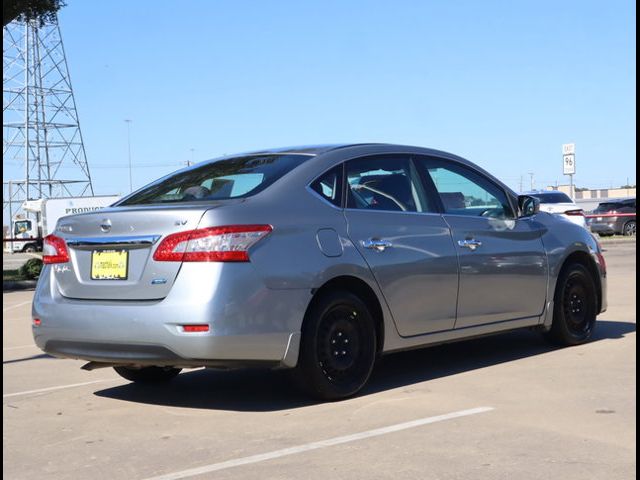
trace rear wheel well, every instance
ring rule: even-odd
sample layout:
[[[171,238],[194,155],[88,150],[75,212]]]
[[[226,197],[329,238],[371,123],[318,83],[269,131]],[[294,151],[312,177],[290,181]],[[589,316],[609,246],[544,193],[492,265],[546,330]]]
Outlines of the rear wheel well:
[[[319,298],[323,295],[329,292],[338,290],[347,291],[357,296],[367,305],[374,320],[376,331],[376,347],[378,353],[382,352],[384,341],[384,320],[382,308],[379,299],[371,287],[365,282],[357,277],[347,276],[339,276],[328,281],[319,288],[312,291],[313,297],[307,309],[307,313]]]
[[[597,265],[588,253],[581,251],[576,251],[569,255],[564,261],[561,269],[558,274],[559,278],[562,272],[572,264],[578,263],[584,266],[591,273],[596,288],[597,300],[597,311],[600,312],[602,305],[602,290],[599,271]]]
[[[21,251],[22,252],[27,252],[31,251],[35,252],[38,251],[38,245],[35,243],[29,243],[25,245],[24,245]]]

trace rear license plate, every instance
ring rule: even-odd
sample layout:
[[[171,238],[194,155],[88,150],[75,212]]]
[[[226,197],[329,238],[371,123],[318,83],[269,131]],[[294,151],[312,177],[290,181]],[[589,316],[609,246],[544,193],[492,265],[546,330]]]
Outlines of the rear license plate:
[[[603,220],[603,218],[601,217],[597,217],[596,220],[597,221],[599,222]]]
[[[92,252],[91,271],[91,280],[126,280],[128,276],[128,251],[124,250],[95,250]]]

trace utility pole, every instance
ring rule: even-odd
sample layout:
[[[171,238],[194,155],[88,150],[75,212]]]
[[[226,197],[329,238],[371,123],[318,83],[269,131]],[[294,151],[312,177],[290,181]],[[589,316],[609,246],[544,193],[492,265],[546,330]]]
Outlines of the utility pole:
[[[522,193],[523,191],[523,175],[520,175],[519,186],[519,192]]]
[[[132,121],[128,119],[123,120],[126,122],[127,128],[127,133],[128,153],[128,157],[129,179],[129,188],[130,194],[133,190],[132,183],[132,169],[131,146],[130,125]]]
[[[533,191],[534,191],[534,188],[535,184],[534,179],[535,173],[533,172],[529,172],[530,178],[530,190]]]
[[[35,20],[15,20],[3,27],[3,212],[10,212],[10,217],[24,213],[21,206],[25,200],[62,197],[92,196],[94,192],[66,57],[57,16],[53,15],[42,22]]]

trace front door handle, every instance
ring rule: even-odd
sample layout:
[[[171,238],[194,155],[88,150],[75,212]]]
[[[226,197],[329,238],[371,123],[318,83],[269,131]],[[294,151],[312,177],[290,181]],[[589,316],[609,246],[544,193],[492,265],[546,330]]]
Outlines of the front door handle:
[[[383,252],[387,248],[392,247],[392,243],[390,241],[373,238],[366,239],[361,242],[363,247],[369,249],[375,250],[379,252]]]
[[[478,247],[482,246],[482,242],[478,241],[474,239],[467,239],[463,240],[458,240],[458,245],[463,248],[467,248],[471,250],[471,251],[475,251]]]

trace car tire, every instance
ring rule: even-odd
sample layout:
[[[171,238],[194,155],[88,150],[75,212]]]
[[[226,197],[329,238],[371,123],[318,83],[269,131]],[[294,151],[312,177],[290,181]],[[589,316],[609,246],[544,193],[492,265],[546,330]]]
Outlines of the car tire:
[[[554,297],[554,311],[551,329],[544,334],[548,341],[556,345],[567,346],[582,344],[588,341],[592,336],[596,321],[597,311],[597,295],[595,283],[592,275],[586,267],[579,263],[573,263],[564,268],[559,276]]]
[[[114,367],[114,369],[119,375],[128,380],[139,383],[160,383],[167,382],[174,378],[181,372],[182,368],[166,367],[161,367],[153,366],[149,367],[135,368],[122,366]]]
[[[633,220],[628,222],[624,225],[623,230],[622,232],[624,236],[636,236],[636,222],[637,221]]]
[[[374,365],[376,357],[376,332],[373,318],[366,304],[358,297],[347,291],[334,291],[322,295],[312,306],[305,317],[303,324],[299,359],[297,367],[293,371],[294,380],[301,389],[314,398],[324,400],[340,400],[354,395],[366,384]]]
[[[34,245],[30,244],[26,246],[25,246],[23,250],[23,252],[28,253],[34,253],[37,251],[37,247]]]

